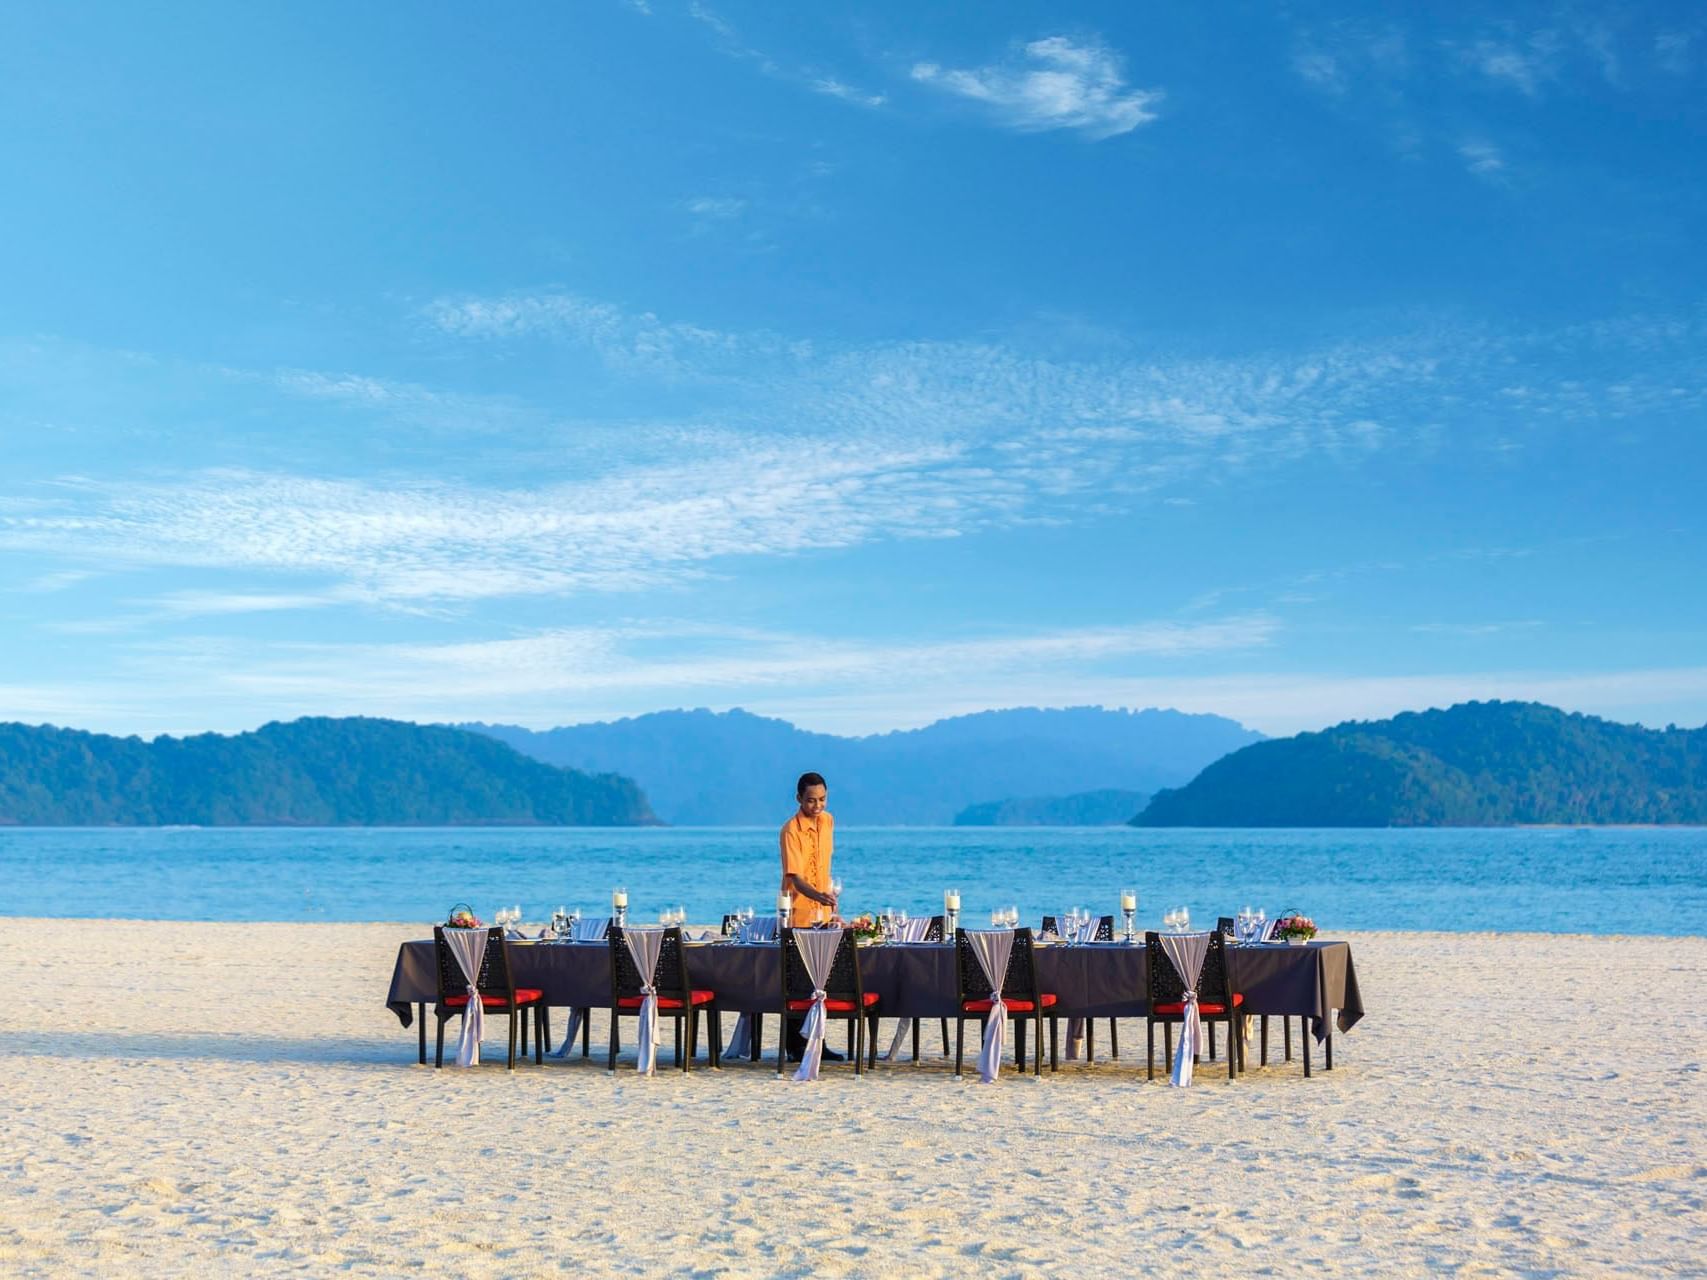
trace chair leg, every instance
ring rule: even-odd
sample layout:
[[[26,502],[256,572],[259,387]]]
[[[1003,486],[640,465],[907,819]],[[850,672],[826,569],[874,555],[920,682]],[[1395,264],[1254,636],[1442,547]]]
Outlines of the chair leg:
[[[699,1030],[699,1009],[695,1007],[686,1013],[688,1022],[686,1040],[686,1052],[681,1061],[681,1069],[684,1074],[690,1073],[693,1060],[696,1055]]]
[[[535,1065],[543,1065],[544,1048],[550,1039],[548,1008],[542,1004],[535,1008],[536,1035],[535,1042]]]
[[[958,1018],[956,1024],[955,1075],[957,1079],[962,1077],[963,1072],[964,1031],[965,1018]]]
[[[1217,1041],[1216,1024],[1211,1020],[1207,1023],[1208,1043],[1208,1057],[1211,1062],[1217,1060]]]
[[[912,1060],[916,1066],[920,1058],[921,1046],[921,1020],[916,1018],[912,1020],[911,1032],[912,1036]]]
[[[863,1014],[856,1013],[849,1021],[849,1028],[855,1076],[861,1075],[864,1069],[865,1047],[864,1029],[865,1021]]]
[[[1268,1060],[1269,1046],[1269,1020],[1267,1015],[1262,1015],[1260,1021],[1260,1049],[1259,1066],[1266,1068]]]
[[[1332,1028],[1330,1024],[1324,1044],[1325,1062],[1325,1068],[1331,1071],[1333,1068],[1333,1041]]]
[[[848,1020],[847,1030],[848,1054],[853,1057],[857,1052],[856,1043],[858,1036],[855,1023],[859,1021],[857,1017]]]
[[[1292,1059],[1291,1026],[1291,1019],[1289,1015],[1282,1018],[1284,1041],[1285,1061],[1289,1063]]]
[[[436,1038],[435,1067],[442,1068],[444,1040],[444,1031],[445,1019],[435,1012],[435,1019],[437,1023]]]
[[[1171,1033],[1172,1023],[1164,1020],[1163,1024],[1164,1038],[1164,1066],[1167,1071],[1172,1072],[1174,1056],[1172,1045],[1172,1037]]]
[[[1147,1047],[1148,1079],[1154,1080],[1154,1035],[1155,1023],[1153,1019],[1147,1017]]]
[[[581,1031],[581,1055],[584,1060],[590,1056],[590,1008],[584,1008],[580,1011],[582,1016]]]
[[[1119,1051],[1117,1020],[1111,1017],[1109,1020],[1110,1024],[1111,1058],[1117,1062],[1120,1056]]]
[[[1033,1074],[1039,1078],[1041,1074],[1043,1039],[1043,1030],[1041,1006],[1033,1014],[1033,1050],[1032,1054]]]
[[[614,1074],[617,1057],[620,1047],[620,1018],[617,1012],[613,1008],[611,1018],[611,1027],[608,1039],[608,1070]]]
[[[941,1022],[942,1053],[945,1058],[948,1054],[948,1020],[944,1017]]]
[[[879,1036],[879,1019],[874,1013],[869,1020],[866,1032],[866,1050],[868,1057],[867,1065],[869,1069],[875,1069]]]
[[[1014,1045],[1016,1070],[1023,1074],[1026,1060],[1026,1021],[1022,1018],[1013,1018],[1014,1034]]]
[[[760,1061],[762,1040],[763,1014],[755,1013],[750,1015],[751,1019],[750,1040],[750,1061],[756,1063]]]
[[[507,1019],[508,1027],[508,1045],[507,1070],[513,1071],[515,1064],[519,1018],[516,1010],[512,1008]]]
[[[426,1062],[426,1005],[419,1002],[416,1006],[416,1017],[418,1032],[418,1063],[424,1066]]]
[[[1093,1064],[1095,1058],[1094,1041],[1094,1018],[1086,1018],[1084,1022],[1084,1060],[1087,1065]]]
[[[1236,1044],[1237,1032],[1233,1020],[1233,1015],[1229,1013],[1227,1026],[1228,1044],[1227,1048],[1228,1058],[1228,1080],[1236,1079],[1238,1054]]]
[[[684,1043],[685,1020],[681,1015],[672,1019],[673,1025],[673,1045],[676,1064],[679,1070],[682,1059]]]
[[[1052,1074],[1059,1071],[1059,1018],[1050,1018],[1050,1063]]]
[[[1306,1079],[1311,1078],[1310,1035],[1306,1019],[1300,1017],[1300,1041],[1304,1075]]]

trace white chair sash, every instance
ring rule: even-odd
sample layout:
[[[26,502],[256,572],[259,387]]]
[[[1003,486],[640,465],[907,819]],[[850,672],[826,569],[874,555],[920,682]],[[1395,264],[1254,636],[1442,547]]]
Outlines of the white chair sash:
[[[623,940],[641,976],[643,998],[639,1016],[637,1071],[647,1075],[654,1075],[657,1044],[657,1010],[656,973],[665,930],[660,927],[630,928],[623,931]]]
[[[737,1018],[728,1045],[722,1051],[722,1056],[737,1060],[748,1055],[751,1049],[751,1037],[752,1033],[751,1016],[746,1013],[740,1013]]]
[[[981,1083],[992,1083],[997,1079],[1005,1043],[1007,1010],[1001,994],[1016,932],[1011,929],[995,930],[969,930],[965,931],[990,987],[991,1008],[988,1015],[978,1066]]]
[[[551,1051],[550,1056],[557,1058],[563,1058],[568,1057],[572,1046],[580,1033],[583,1015],[583,1010],[579,1008],[571,1008],[568,1019],[568,1026],[563,1043],[557,1050]]]
[[[458,1043],[455,1061],[460,1068],[478,1065],[480,1058],[480,1043],[483,1033],[483,1003],[478,988],[478,981],[486,950],[488,934],[485,928],[447,928],[442,933],[465,978],[468,1002],[464,1010],[461,1036]]]
[[[609,918],[582,918],[574,922],[572,937],[575,942],[595,942],[605,940],[608,930]]]
[[[1183,983],[1184,989],[1181,1034],[1170,1078],[1170,1086],[1187,1088],[1192,1080],[1194,1060],[1200,1050],[1202,1035],[1196,989],[1212,935],[1207,932],[1182,934],[1159,934],[1161,947]]]
[[[797,1083],[818,1079],[825,1032],[825,1002],[828,994],[825,989],[844,930],[838,929],[795,930],[792,936],[813,985],[812,1002],[803,1027],[805,1045],[800,1065],[793,1078]]]
[[[922,918],[910,918],[906,924],[898,929],[898,941],[910,943],[921,943],[925,941],[932,923],[929,917]]]

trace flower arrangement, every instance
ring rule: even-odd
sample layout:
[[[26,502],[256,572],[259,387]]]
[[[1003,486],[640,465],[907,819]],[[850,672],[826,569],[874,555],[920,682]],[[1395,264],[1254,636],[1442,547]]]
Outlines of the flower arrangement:
[[[853,933],[856,943],[868,943],[881,940],[883,936],[882,929],[875,917],[869,914],[862,914],[849,921],[846,927]]]
[[[459,904],[450,910],[445,927],[454,928],[479,928],[484,927],[483,923],[470,908],[465,905]]]
[[[1316,924],[1311,918],[1296,911],[1289,911],[1277,920],[1274,929],[1274,936],[1289,941],[1303,942],[1314,938],[1318,931]]]

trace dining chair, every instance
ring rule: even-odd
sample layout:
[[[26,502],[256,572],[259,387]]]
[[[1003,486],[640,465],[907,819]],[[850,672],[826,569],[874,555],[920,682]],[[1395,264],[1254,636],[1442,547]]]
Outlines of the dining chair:
[[[1032,933],[1028,928],[1016,928],[1000,993],[1015,1032],[1014,1046],[1016,1067],[1023,1073],[1026,1061],[1026,1025],[1029,1020],[1033,1031],[1033,1075],[1041,1075],[1042,1037],[1044,1011],[1058,1004],[1057,994],[1038,991]],[[963,1074],[965,1022],[970,1018],[977,1019],[982,1032],[994,1007],[989,993],[991,984],[966,929],[956,929],[956,964],[958,985],[955,1072],[957,1078]],[[1050,1039],[1050,1062],[1052,1073],[1059,1070],[1058,1020],[1052,1013],[1049,1017]]]
[[[1212,1026],[1216,1021],[1227,1023],[1229,1044],[1228,1071],[1230,1081],[1243,1068],[1242,1017],[1243,994],[1233,991],[1223,935],[1217,930],[1209,934],[1203,965],[1195,987],[1199,1020]],[[1163,1027],[1165,1059],[1172,1064],[1172,1027],[1185,1021],[1185,984],[1163,947],[1160,933],[1146,932],[1148,981],[1147,1002],[1147,1056],[1148,1078],[1154,1079],[1154,1030],[1159,1023]]]
[[[868,1066],[875,1068],[879,994],[864,991],[857,944],[851,929],[843,930],[822,988],[825,993],[824,1018],[847,1022],[848,1054],[857,1076]],[[815,985],[795,935],[806,931],[784,927],[781,940],[783,1024],[777,1051],[778,1075],[783,1073],[787,1052],[789,1024],[803,1024],[812,1008]]]
[[[509,958],[509,947],[501,927],[486,928],[486,937],[479,970],[474,984],[483,1012],[502,1012],[508,1020],[508,1070],[515,1066],[519,1020],[524,1051],[527,1043],[527,1021],[530,1008],[534,1010],[538,1025],[534,1040],[536,1064],[543,1062],[543,1044],[549,1035],[548,1012],[540,989],[514,987]],[[456,1016],[468,1017],[468,979],[441,926],[434,926],[434,938],[437,968],[436,1035],[435,1068],[443,1068],[445,1022]]]
[[[655,989],[658,1015],[673,1021],[675,1060],[680,1071],[689,1072],[698,1041],[700,1012],[706,1012],[710,1025],[710,1059],[713,1069],[720,1067],[722,1037],[715,991],[693,988],[680,927],[665,927],[651,984]],[[613,923],[607,930],[612,972],[611,1025],[607,1067],[614,1072],[621,1045],[621,1018],[639,1018],[643,1011],[646,981],[629,948],[623,928]]]

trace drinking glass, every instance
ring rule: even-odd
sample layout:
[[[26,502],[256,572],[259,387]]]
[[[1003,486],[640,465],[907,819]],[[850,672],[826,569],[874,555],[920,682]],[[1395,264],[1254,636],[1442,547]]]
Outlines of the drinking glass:
[[[902,942],[906,937],[906,929],[909,918],[908,912],[903,908],[897,910],[894,917],[897,940]]]

